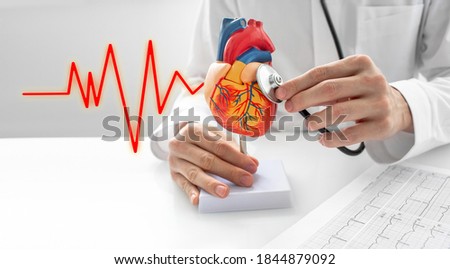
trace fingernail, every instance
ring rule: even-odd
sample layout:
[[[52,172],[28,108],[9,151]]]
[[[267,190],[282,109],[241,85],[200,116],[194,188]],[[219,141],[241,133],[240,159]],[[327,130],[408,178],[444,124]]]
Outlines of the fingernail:
[[[321,145],[324,145],[323,136],[324,135],[320,135],[318,140]]]
[[[225,186],[221,185],[217,185],[215,189],[216,194],[220,197],[224,198],[226,196],[227,192],[227,188]]]
[[[251,173],[255,173],[257,169],[256,163],[255,165],[254,163],[249,165],[248,165],[246,169],[247,171]]]
[[[194,204],[195,198],[198,196],[194,194],[196,193],[191,193],[191,204]]]
[[[307,123],[307,127],[309,131],[313,131],[317,129],[317,125],[316,122],[312,121],[308,122]]]
[[[291,112],[293,107],[292,102],[290,101],[286,101],[285,105],[285,109],[289,112]]]
[[[246,186],[251,186],[253,182],[253,181],[252,177],[248,175],[245,175],[241,177],[240,181],[241,185]]]
[[[279,99],[284,99],[286,95],[286,90],[283,88],[278,88],[276,91],[276,97]]]
[[[253,156],[249,156],[254,163],[258,168],[259,165],[259,163],[258,159],[257,159],[254,157]]]

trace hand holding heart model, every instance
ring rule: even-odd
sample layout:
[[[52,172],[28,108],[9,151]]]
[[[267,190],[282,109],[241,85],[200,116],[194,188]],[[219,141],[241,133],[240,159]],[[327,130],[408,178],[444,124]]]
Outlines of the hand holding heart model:
[[[217,61],[210,66],[205,81],[205,98],[208,103],[212,113],[219,124],[229,131],[242,135],[256,137],[264,135],[270,127],[276,113],[276,105],[266,98],[261,91],[256,81],[256,70],[261,63],[271,64],[271,54],[275,49],[270,39],[263,29],[262,22],[250,19],[247,24],[244,18],[233,19],[225,18],[222,24],[219,40]]]

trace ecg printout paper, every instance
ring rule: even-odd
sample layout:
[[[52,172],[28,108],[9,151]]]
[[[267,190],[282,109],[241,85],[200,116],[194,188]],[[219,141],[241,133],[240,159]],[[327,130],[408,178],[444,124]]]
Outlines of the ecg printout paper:
[[[272,248],[285,247],[312,248],[316,249],[327,248],[380,248],[387,249],[416,248],[450,248],[450,171],[406,163],[401,165],[385,166],[374,166],[363,174],[334,196],[271,242],[266,247]]]

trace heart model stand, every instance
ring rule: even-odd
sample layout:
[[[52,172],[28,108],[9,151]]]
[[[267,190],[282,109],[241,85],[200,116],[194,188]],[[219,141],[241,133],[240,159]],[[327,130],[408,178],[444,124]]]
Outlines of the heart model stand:
[[[240,151],[247,155],[246,142],[246,136],[258,137],[263,135],[269,130],[276,113],[276,105],[268,100],[261,91],[256,81],[256,68],[262,63],[271,64],[271,54],[275,49],[270,39],[263,29],[261,22],[252,19],[247,22],[243,18],[233,19],[225,18],[222,23],[222,27],[219,37],[219,44],[217,62],[210,66],[205,82],[205,98],[209,105],[212,113],[219,124],[229,131],[239,134]],[[201,189],[199,200],[199,212],[217,212],[268,209],[291,207],[291,189],[281,160],[261,160],[257,171],[254,175],[254,184],[250,187],[240,187],[216,175],[211,175],[226,184],[230,187],[230,194],[225,198],[218,198]]]

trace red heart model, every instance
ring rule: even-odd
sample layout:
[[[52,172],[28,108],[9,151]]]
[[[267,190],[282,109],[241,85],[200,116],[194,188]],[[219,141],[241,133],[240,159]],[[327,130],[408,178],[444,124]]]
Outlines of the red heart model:
[[[205,82],[205,97],[208,103],[212,113],[219,124],[229,131],[246,136],[256,137],[264,135],[269,129],[276,113],[276,105],[267,99],[261,91],[256,81],[256,69],[259,64],[263,62],[270,64],[271,59],[270,55],[275,49],[270,39],[263,29],[261,22],[250,19],[246,27],[242,27],[236,30],[231,34],[225,40],[221,37],[224,48],[222,53],[219,43],[219,54],[223,55],[223,62],[220,60],[210,66]],[[221,34],[226,33],[226,27],[232,22],[241,21],[244,19],[224,19]]]

